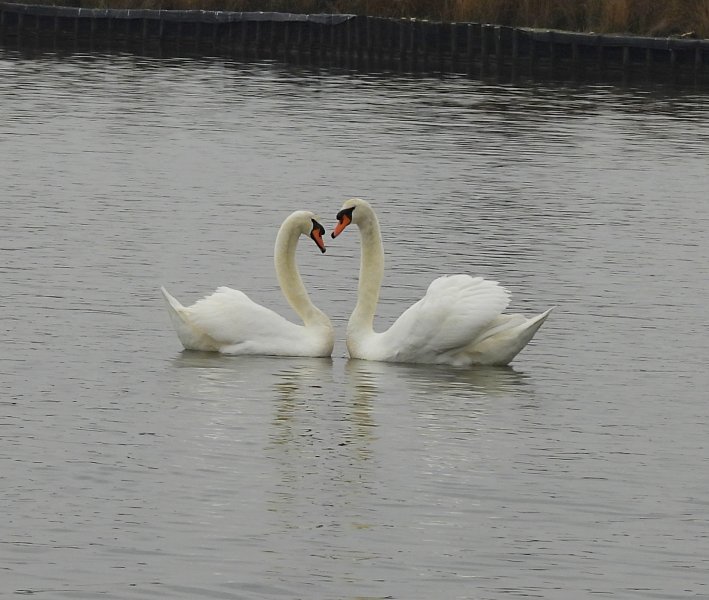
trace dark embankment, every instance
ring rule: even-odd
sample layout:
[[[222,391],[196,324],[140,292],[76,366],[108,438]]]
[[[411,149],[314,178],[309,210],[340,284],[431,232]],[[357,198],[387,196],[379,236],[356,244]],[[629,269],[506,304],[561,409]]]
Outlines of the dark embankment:
[[[339,13],[382,17],[426,19],[439,21],[492,23],[500,25],[602,33],[628,33],[646,36],[675,36],[686,35],[709,38],[709,0],[441,0],[434,2],[430,0],[397,0],[385,2],[377,0],[64,0],[50,4],[91,8],[107,8],[282,12],[295,13]]]
[[[709,41],[691,32],[673,36],[657,36],[579,31],[604,17],[602,0],[579,3],[574,27],[561,29],[576,12],[560,10],[569,4],[562,0],[519,1],[514,12],[503,0],[442,2],[438,15],[422,9],[429,4],[410,2],[405,12],[406,1],[386,3],[398,7],[391,16],[361,15],[336,11],[359,8],[376,14],[379,3],[359,1],[325,2],[321,0],[279,1],[228,0],[219,3],[167,0],[159,4],[134,0],[111,0],[111,8],[96,6],[27,5],[0,1],[0,42],[5,46],[32,50],[107,51],[122,50],[162,54],[187,52],[198,55],[229,55],[337,65],[360,69],[382,69],[532,76],[547,75],[588,79],[667,79],[694,84],[709,84]],[[642,17],[649,23],[672,23],[680,23],[683,13],[662,13],[658,10]],[[639,9],[642,0],[614,0],[614,6]],[[531,11],[532,4],[549,12],[545,28],[538,14]],[[683,3],[701,9],[709,0],[687,0]],[[401,12],[433,19],[394,18]],[[638,19],[627,16],[629,24],[640,30]],[[248,10],[254,8],[274,8],[274,12]],[[130,8],[114,7],[129,2]]]

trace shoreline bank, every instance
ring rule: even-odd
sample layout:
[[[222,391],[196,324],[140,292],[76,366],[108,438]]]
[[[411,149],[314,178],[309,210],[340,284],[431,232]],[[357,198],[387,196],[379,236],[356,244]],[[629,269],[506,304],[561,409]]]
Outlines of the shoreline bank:
[[[623,76],[640,75],[647,79],[678,79],[693,83],[709,84],[709,40],[590,34],[566,31],[509,27],[479,23],[452,23],[333,14],[300,14],[256,12],[94,9],[21,4],[0,2],[0,43],[6,46],[45,48],[73,47],[90,50],[112,49],[188,48],[199,54],[250,55],[287,60],[294,57],[301,61],[362,64],[411,71],[432,71],[457,73],[523,71],[534,75],[535,71],[562,70],[592,77],[615,71]]]
[[[519,28],[552,29],[583,33],[637,35],[649,37],[672,37],[689,36],[709,39],[709,0],[584,0],[482,0],[398,0],[394,2],[381,2],[369,0],[53,0],[52,5],[82,8],[175,10],[205,10],[219,12],[271,12],[309,14],[350,14],[359,16],[451,22],[479,22]]]

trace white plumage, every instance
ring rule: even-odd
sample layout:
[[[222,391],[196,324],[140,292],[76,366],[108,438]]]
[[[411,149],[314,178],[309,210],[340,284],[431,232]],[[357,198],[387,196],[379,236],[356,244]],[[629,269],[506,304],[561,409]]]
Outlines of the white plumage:
[[[373,321],[383,274],[383,250],[379,225],[375,212],[366,201],[355,198],[345,202],[338,216],[338,224],[333,233],[334,238],[350,223],[358,225],[361,237],[362,254],[357,304],[349,320],[347,332],[347,346],[351,357],[379,361],[446,364],[458,366],[477,365],[507,365],[532,338],[552,309],[530,319],[517,314],[502,314],[509,302],[509,292],[496,282],[463,274],[439,277],[431,283],[424,297],[406,310],[402,314],[386,332],[378,333],[373,330]]]
[[[295,260],[295,252],[299,236],[306,235],[312,236],[323,252],[322,237],[324,230],[311,212],[297,210],[283,222],[276,239],[274,261],[281,289],[295,311],[303,321],[304,325],[295,324],[273,311],[253,301],[243,292],[227,287],[220,287],[212,294],[187,307],[182,306],[163,286],[162,292],[167,302],[170,317],[179,339],[186,349],[218,352],[236,355],[312,356],[317,357],[330,356],[334,345],[334,332],[329,318],[312,303],[300,277]]]

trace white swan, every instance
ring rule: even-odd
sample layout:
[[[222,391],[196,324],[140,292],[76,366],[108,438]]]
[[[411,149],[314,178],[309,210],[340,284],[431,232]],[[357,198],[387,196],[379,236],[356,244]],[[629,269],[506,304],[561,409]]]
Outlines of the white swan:
[[[305,288],[296,265],[295,254],[300,235],[306,235],[313,239],[324,254],[325,248],[322,238],[325,231],[312,212],[296,211],[287,218],[280,227],[275,243],[274,260],[278,280],[285,297],[305,325],[294,324],[275,312],[254,302],[243,292],[226,287],[219,287],[214,293],[185,308],[162,287],[162,292],[167,302],[171,320],[184,347],[191,350],[214,351],[232,355],[263,355],[325,357],[330,356],[334,345],[334,332],[329,318],[313,304]]]
[[[525,347],[548,316],[552,309],[530,319],[517,314],[509,315],[500,314],[508,305],[509,293],[496,282],[461,274],[440,277],[431,283],[424,297],[405,311],[386,332],[374,333],[373,324],[384,268],[384,256],[379,223],[370,203],[358,198],[346,200],[337,216],[338,223],[332,233],[334,239],[352,222],[359,227],[362,249],[357,303],[347,325],[347,347],[351,357],[379,361],[446,364],[455,366],[484,365],[506,365]]]

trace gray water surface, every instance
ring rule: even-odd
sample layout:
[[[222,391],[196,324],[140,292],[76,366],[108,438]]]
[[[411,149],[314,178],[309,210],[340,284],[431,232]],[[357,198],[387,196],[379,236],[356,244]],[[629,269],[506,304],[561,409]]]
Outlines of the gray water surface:
[[[411,77],[288,68],[269,63],[114,56],[25,57],[0,49],[0,205],[2,216],[0,279],[0,514],[0,596],[49,598],[290,599],[708,598],[709,592],[709,376],[707,372],[709,311],[709,105],[707,96],[687,90],[483,82],[462,78]],[[162,284],[186,304],[226,284],[293,319],[271,267],[275,234],[282,219],[295,209],[314,209],[329,229],[342,202],[352,195],[372,201],[382,223],[388,263],[376,327],[385,328],[441,274],[462,272],[497,279],[513,292],[510,310],[531,315],[557,305],[549,320],[509,368],[459,369],[349,361],[343,331],[355,298],[360,245],[355,230],[330,241],[324,256],[306,239],[297,250],[300,269],[315,301],[332,318],[339,336],[332,359],[230,357],[181,351],[158,291]]]

